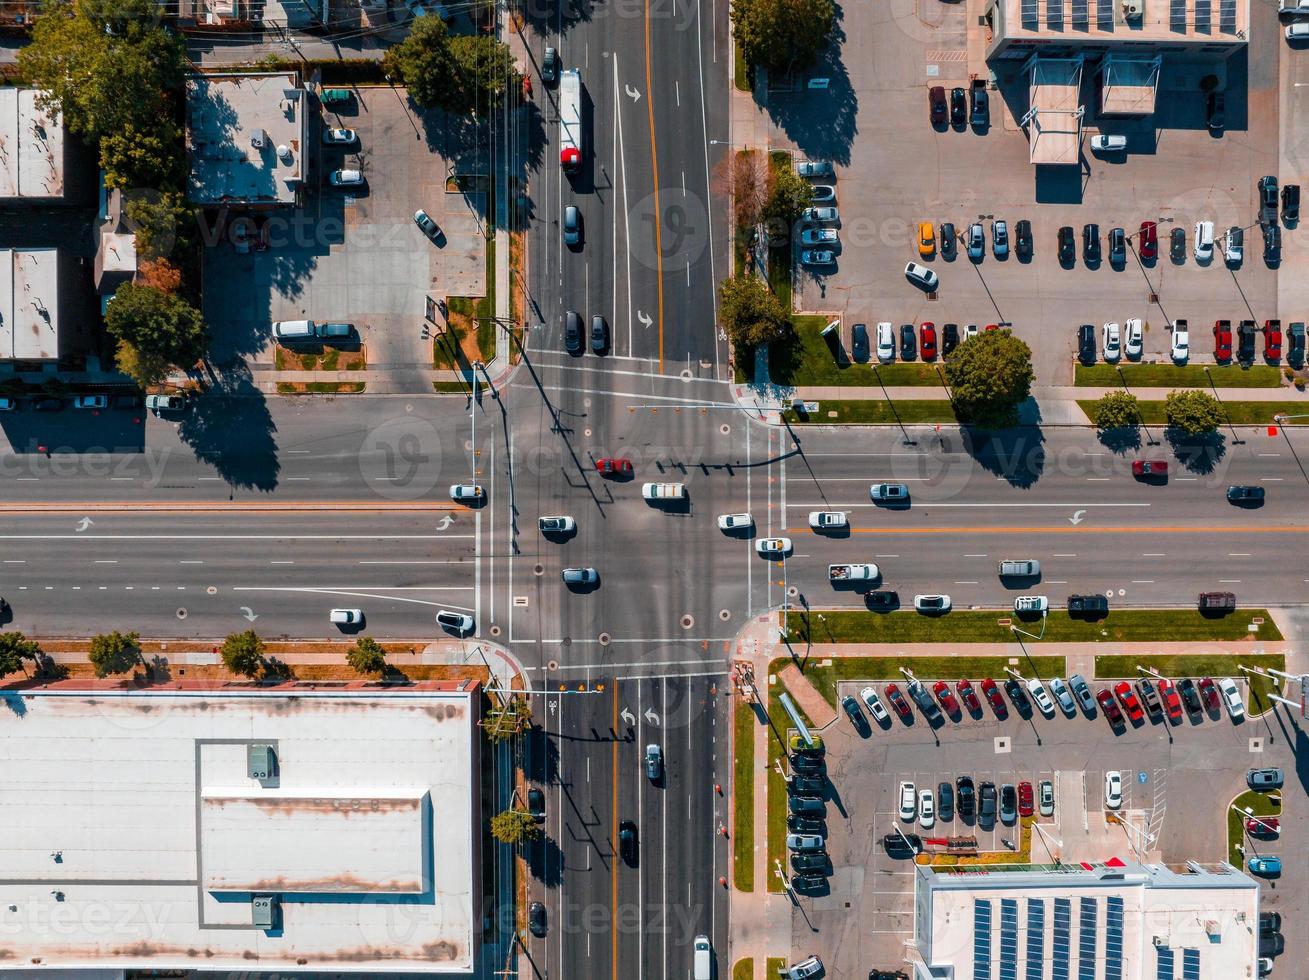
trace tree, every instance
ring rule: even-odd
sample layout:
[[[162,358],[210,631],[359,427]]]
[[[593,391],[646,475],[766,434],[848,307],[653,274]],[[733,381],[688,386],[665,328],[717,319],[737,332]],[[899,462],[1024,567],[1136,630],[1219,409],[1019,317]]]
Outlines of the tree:
[[[743,353],[760,344],[780,339],[790,327],[788,315],[777,298],[760,278],[746,274],[725,279],[720,286],[720,322],[738,353],[738,362]]]
[[[1170,392],[1165,399],[1164,409],[1166,421],[1169,427],[1185,435],[1198,435],[1215,431],[1226,419],[1221,405],[1217,399],[1204,391],[1193,389]]]
[[[347,653],[347,663],[360,674],[380,674],[386,671],[387,667],[385,650],[379,643],[369,636],[358,637],[355,644]]]
[[[165,293],[174,293],[180,288],[182,281],[181,271],[166,259],[158,258],[143,260],[139,263],[137,273],[137,280],[140,284],[149,286]]]
[[[183,157],[176,151],[182,142],[181,131],[169,117],[150,121],[143,129],[139,123],[129,122],[119,129],[104,135],[100,145],[100,160],[106,184],[116,189],[172,187],[179,186],[184,178],[182,167]]]
[[[460,97],[460,81],[457,76],[458,66],[452,51],[445,23],[438,16],[424,16],[411,21],[410,33],[403,40],[386,51],[382,63],[384,73],[407,87],[410,96],[418,105],[443,107],[456,103]]]
[[[779,228],[789,235],[791,226],[799,219],[802,211],[812,203],[812,185],[798,174],[791,166],[773,170],[769,194],[762,210],[762,218],[772,227]]]
[[[222,660],[227,669],[236,674],[247,677],[252,677],[262,669],[265,663],[265,645],[261,638],[251,629],[243,632],[231,634],[225,639],[221,649]]]
[[[130,377],[142,388],[150,388],[162,383],[169,371],[170,366],[168,362],[147,352],[142,352],[126,341],[119,341],[115,353],[116,368]]]
[[[946,379],[951,388],[955,412],[960,421],[988,429],[1003,428],[1014,424],[1017,418],[1016,407],[1028,397],[1033,377],[1030,347],[1007,330],[985,331],[958,347],[945,363]]]
[[[1104,395],[1094,403],[1090,413],[1092,422],[1099,429],[1104,430],[1118,428],[1133,428],[1142,424],[1143,419],[1138,400],[1136,396],[1124,391],[1113,391]]]
[[[199,311],[182,296],[132,282],[124,282],[116,291],[105,312],[106,326],[111,335],[128,344],[138,353],[138,363],[143,359],[153,367],[160,361],[187,369],[205,354],[208,338],[207,328]]]
[[[741,46],[744,59],[749,67],[761,66],[771,71],[780,72],[807,67],[812,64],[827,43],[835,22],[835,9],[831,0],[731,0],[731,14],[736,42]]]
[[[125,194],[124,213],[128,227],[135,235],[138,256],[144,259],[159,258],[172,253],[175,245],[186,242],[194,222],[194,210],[179,191],[167,190],[158,192],[150,190],[135,189]]]
[[[524,810],[509,808],[492,817],[490,823],[491,834],[497,840],[503,843],[513,845],[539,837],[540,829],[531,813]]]
[[[450,51],[456,64],[457,77],[461,82],[459,104],[444,107],[451,111],[482,115],[499,102],[509,85],[517,80],[515,62],[508,46],[491,36],[481,34],[472,36],[460,35],[449,40]]]
[[[724,156],[715,168],[715,179],[716,189],[727,196],[732,203],[732,214],[735,227],[740,230],[750,229],[760,221],[764,204],[768,199],[771,191],[772,175],[767,158],[763,153],[750,149],[744,149]]]
[[[513,696],[501,707],[494,707],[487,712],[482,722],[484,732],[489,742],[496,744],[506,741],[531,723],[532,716],[531,705],[525,698]]]
[[[142,662],[139,644],[139,636],[136,632],[124,633],[114,631],[109,633],[95,636],[91,639],[88,658],[94,669],[96,676],[100,678],[129,671]]]
[[[35,662],[42,656],[41,646],[35,642],[27,639],[23,633],[15,631],[0,633],[0,678],[21,671],[25,660]]]

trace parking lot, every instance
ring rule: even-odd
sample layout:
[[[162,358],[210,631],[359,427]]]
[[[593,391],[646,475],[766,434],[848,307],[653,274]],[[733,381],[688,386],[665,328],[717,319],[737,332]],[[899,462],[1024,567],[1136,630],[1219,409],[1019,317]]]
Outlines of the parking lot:
[[[354,129],[358,141],[345,146],[323,146],[320,126],[311,125],[312,154],[304,209],[275,212],[269,219],[268,250],[238,251],[228,239],[205,251],[205,315],[214,332],[215,359],[221,362],[248,357],[255,366],[271,366],[275,357],[268,327],[272,321],[306,318],[322,322],[350,321],[366,349],[370,369],[431,367],[433,343],[425,321],[428,298],[441,302],[448,296],[479,296],[485,293],[485,251],[481,232],[486,200],[482,193],[447,193],[446,174],[457,165],[461,172],[477,172],[477,162],[460,160],[448,147],[464,146],[466,134],[447,132],[442,113],[416,111],[399,88],[359,87],[350,103],[324,110],[322,126]],[[327,175],[338,168],[362,170],[363,186],[327,187]],[[414,224],[413,213],[424,208],[442,230],[432,241]],[[215,288],[221,282],[242,283],[241,289]]]
[[[1030,839],[1032,863],[1122,860],[1179,864],[1226,860],[1226,803],[1245,790],[1247,768],[1280,765],[1287,771],[1281,837],[1247,844],[1250,853],[1277,853],[1304,826],[1304,775],[1297,772],[1298,730],[1281,714],[1233,724],[1226,714],[1213,713],[1172,725],[1156,720],[1115,732],[1101,715],[1021,718],[1014,710],[1001,722],[984,703],[981,713],[929,726],[917,708],[909,724],[896,717],[861,736],[844,715],[823,731],[831,790],[827,808],[827,845],[832,865],[829,892],[800,897],[792,931],[795,955],[819,952],[831,975],[856,976],[872,967],[890,968],[902,962],[906,942],[911,940],[914,901],[912,863],[887,856],[880,841],[895,828],[927,838],[976,837],[980,851],[1006,851],[1002,838],[1020,845],[1020,825],[985,826],[956,816],[929,829],[899,818],[899,786],[908,780],[920,791],[965,775],[994,784],[1053,781],[1055,815],[1039,819]],[[1293,862],[1279,880],[1265,882],[1262,905],[1295,922],[1305,905],[1303,869]],[[1105,820],[1105,772],[1115,769],[1122,773],[1122,825]],[[1281,963],[1293,962],[1306,945],[1284,926],[1288,950]],[[840,692],[856,694],[865,684],[843,684]]]
[[[997,65],[999,91],[992,91],[990,129],[931,127],[928,116],[929,86],[967,86],[965,4],[917,5],[909,21],[901,5],[845,5],[846,46],[861,56],[844,60],[858,114],[847,145],[840,141],[841,129],[808,131],[798,140],[797,156],[835,158],[841,242],[834,267],[799,270],[797,308],[841,315],[846,322],[941,323],[1008,323],[1032,346],[1039,384],[1068,384],[1077,324],[1145,319],[1145,359],[1168,360],[1168,321],[1189,320],[1195,361],[1212,361],[1209,333],[1216,318],[1305,320],[1305,310],[1278,309],[1277,275],[1265,265],[1256,217],[1256,183],[1263,174],[1278,174],[1276,19],[1271,8],[1253,6],[1251,48],[1262,60],[1248,70],[1245,53],[1219,65],[1164,63],[1154,119],[1103,121],[1104,131],[1128,135],[1127,153],[1092,154],[1088,138],[1099,131],[1091,64],[1083,70],[1081,102],[1086,108],[1081,166],[1035,168],[1028,160],[1028,138],[1017,125],[1028,105],[1028,79],[1014,66]],[[918,256],[916,228],[919,221],[952,222],[961,235],[976,220],[986,228],[986,258],[971,262],[962,248],[954,261]],[[1219,239],[1231,225],[1245,226],[1245,260],[1238,269],[1227,269],[1220,253],[1209,264],[1197,264],[1193,250],[1194,223],[1204,217],[1214,222]],[[1121,268],[1108,262],[1107,235],[1117,225],[1134,235],[1146,219],[1158,221],[1160,258],[1142,264],[1131,247]],[[991,219],[1032,224],[1035,255],[1028,261],[995,258],[991,248]],[[1221,139],[1208,134],[1199,78],[1214,71],[1225,79],[1228,129]],[[907,261],[923,261],[941,277],[935,298],[907,282],[902,272]],[[1099,223],[1103,260],[1094,268],[1083,260],[1080,236],[1087,221]],[[1079,239],[1075,264],[1062,268],[1055,253],[1058,228],[1072,225]],[[786,95],[789,112],[823,114],[823,92]],[[1168,257],[1168,235],[1175,225],[1186,229],[1188,255],[1178,263]],[[1302,257],[1283,231],[1283,277]]]

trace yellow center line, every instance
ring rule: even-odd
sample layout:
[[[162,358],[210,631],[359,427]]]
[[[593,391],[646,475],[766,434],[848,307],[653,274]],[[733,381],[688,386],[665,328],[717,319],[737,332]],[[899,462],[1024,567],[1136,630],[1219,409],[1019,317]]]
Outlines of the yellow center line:
[[[612,980],[618,980],[617,969],[617,942],[616,921],[618,913],[618,868],[620,847],[618,843],[618,742],[616,737],[612,743],[611,751],[612,773],[611,779],[612,797],[611,839],[615,844],[611,862],[611,972]],[[616,733],[618,729],[619,718],[617,696],[617,683],[613,689],[612,712],[612,731]]]
[[[657,271],[659,370],[664,371],[663,326],[664,309],[661,230],[662,216],[659,201],[659,184],[653,102],[652,70],[650,56],[651,27],[650,16],[650,1],[645,1],[645,58],[647,109],[650,137],[650,143],[652,166],[656,248],[655,251]]]
[[[1300,534],[1309,533],[1309,526],[1246,526],[1214,527],[1179,526],[1153,526],[1147,525],[1094,527],[1080,526],[999,526],[908,528],[864,528],[850,529],[851,534],[906,535],[990,534],[1098,534],[1139,533],[1182,534],[1225,533]],[[812,530],[807,526],[786,529],[788,533],[797,534]]]

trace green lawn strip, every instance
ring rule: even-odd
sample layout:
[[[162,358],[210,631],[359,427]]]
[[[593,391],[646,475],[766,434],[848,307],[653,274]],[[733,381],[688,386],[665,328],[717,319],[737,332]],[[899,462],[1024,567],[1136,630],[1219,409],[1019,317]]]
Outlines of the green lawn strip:
[[[739,92],[751,92],[750,71],[744,59],[742,49],[738,42],[734,49],[734,86]]]
[[[366,382],[278,382],[278,393],[283,394],[352,394],[365,392]]]
[[[1281,414],[1309,414],[1309,400],[1293,401],[1231,401],[1222,398],[1222,404],[1232,425],[1253,425],[1274,424],[1274,416]],[[1166,422],[1163,401],[1143,401],[1138,402],[1144,424],[1162,425]],[[1080,400],[1076,402],[1089,417],[1096,400]],[[1291,420],[1290,425],[1305,425],[1309,420],[1305,419]]]
[[[896,655],[880,656],[843,656],[830,658],[830,665],[808,666],[804,672],[821,695],[835,707],[837,703],[837,684],[848,681],[904,681],[901,666],[907,667],[921,680],[947,679],[952,681],[966,677],[974,680],[974,687],[981,678],[991,677],[1001,681],[1006,678],[1005,669],[1013,658],[1008,656],[901,657]],[[1014,667],[1025,676],[1036,675],[1042,678],[1065,675],[1066,664],[1063,656],[1025,656],[1015,652],[1018,662]]]
[[[816,612],[809,615],[793,614],[789,617],[788,640],[794,645],[812,643],[1005,642],[1014,639],[1010,629],[997,623],[1004,617],[1017,622],[1009,611],[956,611],[942,617],[925,617],[908,610],[883,614],[851,610],[822,611],[823,619],[818,621]],[[1049,615],[1042,640],[1052,642],[1103,642],[1218,641],[1246,639],[1281,640],[1282,636],[1266,609],[1241,609],[1221,618],[1207,618],[1195,610],[1114,610],[1104,619],[1090,622],[1070,617],[1062,610]],[[1254,616],[1265,619],[1257,634],[1248,634],[1246,628]],[[1023,627],[1033,634],[1041,633],[1039,621]],[[1033,643],[1037,640],[1024,636],[1024,642]]]
[[[1190,676],[1194,678],[1208,676],[1212,678],[1229,677],[1240,678],[1239,664],[1285,670],[1285,657],[1281,654],[1247,654],[1163,655],[1144,654],[1140,655],[1105,655],[1096,657],[1096,678],[1129,678],[1138,676],[1137,665],[1151,667],[1166,676],[1175,677]],[[1260,713],[1272,706],[1266,695],[1274,689],[1270,679],[1256,674],[1246,675],[1249,685],[1248,711],[1252,714]]]
[[[809,315],[792,317],[793,331],[786,339],[770,344],[769,359],[771,380],[782,385],[879,387],[878,375],[885,386],[941,386],[941,380],[932,365],[921,363],[898,363],[877,367],[877,374],[871,364],[838,363],[821,332],[831,320],[827,317]]]
[[[766,959],[765,976],[771,980],[779,975],[780,971],[786,967],[787,963],[786,959],[777,957],[770,957]]]
[[[1244,827],[1245,816],[1237,812],[1235,808],[1239,807],[1252,810],[1256,816],[1279,816],[1281,812],[1281,803],[1270,798],[1270,794],[1248,790],[1232,800],[1227,813],[1228,843],[1228,861],[1235,867],[1245,869],[1245,858],[1236,848],[1243,843],[1245,838]]]
[[[771,289],[777,297],[783,308],[789,315],[792,311],[792,268],[793,250],[789,239],[786,244],[780,247],[770,247],[768,251],[768,281]],[[769,152],[769,165],[773,173],[790,170],[793,165],[791,154],[785,151],[774,150]]]
[[[1125,380],[1129,388],[1146,387],[1175,388],[1208,388],[1212,386],[1219,388],[1279,388],[1283,382],[1279,368],[1265,365],[1242,368],[1236,366],[1213,368],[1206,374],[1204,368],[1197,365],[1147,364],[1124,364],[1118,368],[1107,363],[1091,366],[1077,365],[1075,371],[1075,385],[1116,388]]]
[[[736,961],[733,967],[732,974],[733,980],[752,980],[753,976],[753,958],[747,957]]]
[[[953,424],[957,422],[951,403],[946,400],[899,400],[894,403],[894,408],[884,399],[870,400],[856,399],[820,401],[818,413],[801,416],[793,409],[787,409],[784,413],[785,420],[793,424],[897,424],[942,423]]]
[[[734,884],[739,891],[749,892],[754,889],[753,866],[754,832],[753,817],[754,795],[754,766],[753,739],[757,718],[752,704],[742,701],[735,706],[733,736],[733,792],[734,814],[733,824],[734,852]]]
[[[446,381],[438,380],[432,382],[434,391],[440,393],[454,393],[467,394],[471,393],[471,385],[465,382],[459,381]]]

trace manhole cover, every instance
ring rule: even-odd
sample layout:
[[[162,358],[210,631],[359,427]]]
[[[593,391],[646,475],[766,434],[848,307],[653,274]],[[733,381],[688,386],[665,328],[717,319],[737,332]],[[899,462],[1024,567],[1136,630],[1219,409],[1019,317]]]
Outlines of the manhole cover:
[[[789,597],[794,597],[798,595],[798,588],[795,586],[791,586],[787,588],[787,593]]]
[[[206,590],[207,594],[212,595],[216,594],[217,588],[213,586],[209,586]]]
[[[688,382],[694,378],[693,373],[689,369],[685,369],[680,372],[680,377],[684,382]]]
[[[558,670],[559,666],[558,662],[554,660],[549,660],[546,665],[546,669],[553,671]]]
[[[412,413],[413,409],[413,404],[406,404],[404,407],[404,411],[407,413]]]
[[[601,646],[607,646],[611,643],[611,638],[610,634],[606,632],[601,632],[598,637],[598,641]]]
[[[497,625],[492,625],[489,631],[491,636],[498,637],[501,633],[501,628]]]
[[[718,618],[722,621],[726,622],[731,619],[731,614],[730,610],[726,609],[721,609],[718,614]]]
[[[538,563],[533,566],[533,571],[536,576],[540,576],[544,574],[545,569],[543,564]]]
[[[464,442],[464,447],[465,451],[471,451],[473,447],[472,441],[467,439]]]
[[[682,628],[687,629],[691,628],[694,624],[694,618],[688,614],[681,617],[680,622]]]
[[[582,431],[585,437],[590,438],[592,434],[592,430],[590,428],[586,428]]]
[[[721,424],[720,427],[720,433],[725,435],[730,433],[732,427],[728,424]]]
[[[560,640],[562,647],[570,647],[572,642],[571,637],[565,636]]]
[[[176,611],[176,617],[180,620],[184,620],[187,616],[187,609],[184,607],[179,607]]]

